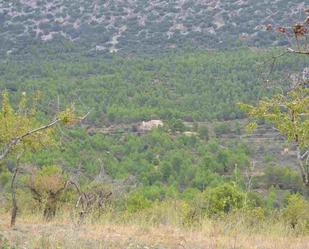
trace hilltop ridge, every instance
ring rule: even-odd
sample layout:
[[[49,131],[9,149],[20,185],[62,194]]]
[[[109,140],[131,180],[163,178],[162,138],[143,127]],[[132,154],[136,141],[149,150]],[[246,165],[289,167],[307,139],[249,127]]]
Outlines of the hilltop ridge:
[[[302,13],[306,2],[301,0],[290,1],[286,0],[268,1],[241,0],[235,1],[207,0],[142,1],[132,0],[128,1],[116,0],[76,0],[72,1],[62,0],[18,0],[14,1],[0,1],[0,54],[28,53],[39,46],[47,45],[54,50],[58,51],[69,50],[80,50],[91,54],[115,52],[128,53],[141,53],[152,54],[174,49],[195,48],[209,49],[230,48],[250,45],[256,47],[278,45],[274,36],[265,33],[265,25],[269,23],[286,24],[296,20],[302,20]],[[286,41],[279,41],[280,45],[284,45]]]

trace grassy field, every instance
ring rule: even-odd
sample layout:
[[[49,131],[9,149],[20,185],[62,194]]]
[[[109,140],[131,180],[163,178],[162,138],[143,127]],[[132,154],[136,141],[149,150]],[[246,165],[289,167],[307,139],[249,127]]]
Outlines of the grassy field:
[[[309,236],[301,234],[283,224],[269,221],[251,225],[245,224],[241,218],[237,219],[216,221],[205,219],[199,222],[199,225],[193,226],[178,226],[169,221],[153,224],[149,221],[143,220],[141,216],[122,222],[118,220],[104,217],[95,221],[86,221],[84,225],[79,225],[67,216],[60,216],[51,222],[44,222],[39,216],[23,215],[19,218],[16,227],[13,229],[9,228],[9,214],[0,214],[0,238],[1,243],[0,248],[11,249],[11,248],[26,249],[68,249],[89,248],[107,249],[112,248],[161,249],[176,249],[180,248],[193,249],[305,249],[309,248]]]

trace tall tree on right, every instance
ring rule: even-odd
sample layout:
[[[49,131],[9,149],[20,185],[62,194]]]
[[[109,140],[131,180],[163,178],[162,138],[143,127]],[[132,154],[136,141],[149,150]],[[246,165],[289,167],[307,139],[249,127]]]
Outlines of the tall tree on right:
[[[299,171],[305,185],[309,188],[309,74],[308,69],[304,69],[303,74],[297,82],[293,84],[287,89],[280,94],[276,94],[270,98],[264,98],[258,101],[257,105],[252,105],[241,103],[240,106],[248,115],[250,121],[248,125],[249,130],[254,130],[258,125],[257,121],[262,119],[272,124],[274,128],[280,132],[289,141],[296,147]],[[280,55],[287,54],[299,54],[305,56],[309,56],[309,37],[308,33],[309,21],[309,9],[305,9],[306,18],[303,22],[294,24],[290,27],[274,27],[271,25],[267,25],[266,29],[271,32],[275,31],[285,36],[289,41],[289,45],[284,53]]]

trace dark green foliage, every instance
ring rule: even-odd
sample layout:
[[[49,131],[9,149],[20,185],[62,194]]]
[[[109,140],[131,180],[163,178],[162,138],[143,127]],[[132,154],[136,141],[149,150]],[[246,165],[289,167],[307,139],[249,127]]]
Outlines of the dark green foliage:
[[[301,177],[298,172],[294,170],[289,167],[270,166],[266,168],[265,173],[264,180],[267,187],[273,186],[277,186],[281,189],[285,190],[289,189],[295,192],[302,191],[303,187],[302,181]]]
[[[183,193],[183,196],[189,201],[190,205],[190,210],[188,219],[192,222],[199,217],[202,217],[206,215],[210,217],[221,217],[229,213],[236,212],[240,210],[243,214],[252,212],[253,216],[256,211],[264,214],[265,206],[265,202],[262,195],[256,192],[246,192],[241,189],[234,183],[223,183],[215,187],[210,187],[201,193],[193,189],[189,189]]]
[[[168,125],[172,132],[184,132],[186,128],[182,121],[183,120],[172,118],[168,123]]]
[[[225,134],[229,134],[231,132],[231,128],[229,124],[227,123],[221,123],[219,124],[214,127],[214,131],[217,137],[219,137]]]
[[[92,124],[101,127],[110,123],[130,123],[148,119],[177,120],[204,121],[217,119],[226,120],[245,117],[236,104],[239,101],[252,103],[261,95],[272,94],[271,90],[263,88],[260,72],[267,69],[267,65],[263,68],[258,64],[271,59],[267,52],[257,53],[244,49],[236,51],[192,53],[178,55],[170,54],[160,58],[132,58],[128,59],[109,55],[109,57],[92,59],[70,53],[66,59],[64,55],[51,55],[49,60],[43,57],[32,55],[31,60],[3,60],[0,64],[1,75],[0,84],[1,89],[5,87],[13,92],[24,91],[31,93],[35,90],[40,90],[43,94],[42,113],[53,113],[57,105],[57,96],[59,96],[61,106],[65,106],[68,102],[75,101],[76,107],[82,110],[87,109],[93,109],[87,120]],[[299,61],[294,57],[282,57],[276,64],[276,69],[269,79],[277,79],[284,69],[288,73],[294,70],[300,70],[307,61]],[[217,133],[228,132],[228,127],[217,127]]]
[[[220,147],[216,141],[211,140],[207,143],[197,137],[190,137],[183,135],[175,136],[162,129],[156,129],[142,136],[130,135],[119,135],[111,136],[100,134],[100,133],[89,136],[82,130],[76,130],[70,132],[71,141],[66,143],[65,147],[59,150],[49,150],[38,153],[36,157],[28,159],[40,165],[45,165],[50,162],[51,158],[63,158],[66,167],[75,167],[81,164],[85,173],[94,175],[98,170],[102,162],[104,162],[106,173],[114,178],[124,178],[132,174],[142,186],[175,186],[178,191],[182,191],[188,188],[196,188],[202,190],[209,186],[216,186],[226,180],[220,174],[226,172],[230,173],[234,170],[234,165],[238,164],[240,168],[249,162],[249,155],[246,147],[241,144],[231,144],[229,149]],[[167,196],[163,194],[159,197],[164,199]]]
[[[207,126],[205,125],[200,125],[202,126],[198,127],[198,131],[199,135],[202,139],[207,140],[209,139],[209,130]]]

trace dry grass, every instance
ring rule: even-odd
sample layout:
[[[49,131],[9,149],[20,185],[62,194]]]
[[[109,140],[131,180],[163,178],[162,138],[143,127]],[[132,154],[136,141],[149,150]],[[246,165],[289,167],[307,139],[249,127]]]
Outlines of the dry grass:
[[[309,237],[304,235],[298,235],[280,223],[274,224],[265,224],[262,226],[249,228],[241,224],[241,222],[230,222],[203,220],[200,225],[188,228],[174,224],[153,224],[150,222],[141,223],[142,218],[128,219],[127,224],[118,220],[112,221],[111,217],[104,217],[94,222],[87,222],[83,225],[78,225],[64,215],[58,217],[55,221],[48,223],[42,221],[39,216],[25,215],[19,218],[16,229],[9,229],[9,214],[2,214],[0,217],[0,234],[6,238],[10,244],[23,249],[62,249],[96,248],[101,249],[105,248],[150,249],[176,249],[180,248],[191,249],[309,249]]]

